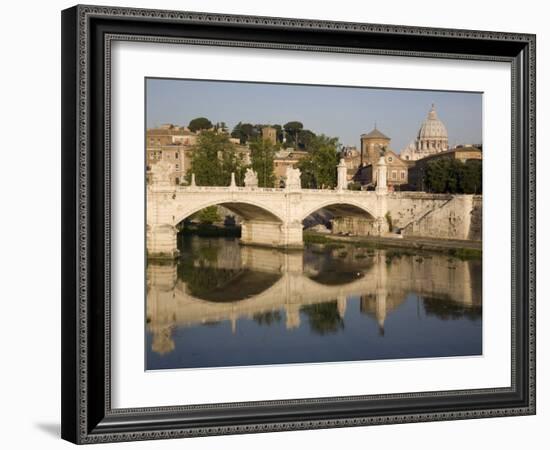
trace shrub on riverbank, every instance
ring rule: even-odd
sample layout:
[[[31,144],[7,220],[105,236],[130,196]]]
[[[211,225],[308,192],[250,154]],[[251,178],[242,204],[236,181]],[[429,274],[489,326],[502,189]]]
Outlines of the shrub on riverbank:
[[[449,255],[462,260],[475,259],[481,259],[482,255],[482,249],[462,248],[453,248],[448,250]]]
[[[317,244],[326,248],[340,248],[346,245],[351,245],[359,249],[366,249],[369,255],[373,254],[375,250],[389,249],[390,253],[390,261],[395,257],[416,255],[421,254],[426,258],[430,258],[429,253],[442,253],[458,259],[465,260],[481,259],[483,250],[474,248],[447,248],[443,246],[431,248],[425,244],[419,246],[401,245],[406,243],[396,239],[391,240],[395,242],[373,240],[367,240],[359,238],[355,239],[351,237],[341,238],[334,238],[329,236],[316,234],[309,232],[304,232],[303,237],[305,244]]]
[[[334,241],[326,236],[304,232],[303,235],[303,240],[305,244],[325,244],[329,243],[334,242]]]

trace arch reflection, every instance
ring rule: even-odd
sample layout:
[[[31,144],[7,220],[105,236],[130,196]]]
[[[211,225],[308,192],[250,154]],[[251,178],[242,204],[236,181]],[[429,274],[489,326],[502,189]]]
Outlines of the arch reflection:
[[[339,248],[320,248],[312,246],[301,252],[285,252],[272,249],[238,245],[237,240],[192,238],[182,247],[182,258],[177,262],[169,264],[149,263],[147,267],[147,329],[151,334],[151,350],[160,355],[176,351],[173,332],[176,328],[230,323],[232,332],[238,333],[240,319],[253,321],[257,326],[281,329],[288,332],[305,327],[313,334],[320,336],[337,335],[345,331],[346,323],[356,312],[373,320],[379,335],[384,336],[393,331],[387,325],[393,314],[404,308],[409,297],[414,294],[420,299],[423,314],[443,320],[478,320],[481,316],[481,262],[453,260],[437,255],[420,257],[407,255],[395,256],[395,252],[380,250],[368,250],[347,246]]]

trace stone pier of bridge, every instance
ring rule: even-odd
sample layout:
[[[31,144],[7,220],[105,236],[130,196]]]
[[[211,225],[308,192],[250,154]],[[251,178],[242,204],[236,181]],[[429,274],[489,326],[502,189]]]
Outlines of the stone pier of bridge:
[[[283,223],[262,221],[249,220],[243,222],[241,226],[241,236],[240,240],[242,244],[257,245],[264,245],[277,247],[298,248],[303,247],[303,227],[301,223],[291,223],[287,224]]]

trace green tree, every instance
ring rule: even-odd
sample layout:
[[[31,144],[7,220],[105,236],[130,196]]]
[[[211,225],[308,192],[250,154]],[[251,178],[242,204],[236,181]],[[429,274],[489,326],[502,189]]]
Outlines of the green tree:
[[[282,143],[283,139],[283,128],[280,124],[276,124],[271,126],[276,129],[277,142]]]
[[[453,159],[449,161],[447,168],[447,186],[446,191],[453,194],[456,193],[460,193],[460,178],[462,170],[463,162]]]
[[[460,188],[462,192],[472,194],[482,194],[482,160],[467,160],[464,164],[462,168],[460,180]]]
[[[313,159],[311,155],[299,161],[297,165],[301,172],[301,187],[304,188],[313,189],[317,188],[316,169]]]
[[[464,163],[459,160],[451,159],[439,159],[427,163],[424,178],[424,187],[428,192],[441,193],[450,193],[479,194],[482,192],[482,163],[478,160],[469,160]]]
[[[224,133],[228,132],[227,131],[227,128],[226,123],[222,121],[223,122],[216,122],[216,123],[213,128],[214,128],[215,131],[220,131]]]
[[[302,130],[298,132],[298,147],[305,150],[309,150],[313,139],[316,135],[310,130]]]
[[[241,132],[242,122],[239,121],[233,128],[233,129],[231,132],[231,137],[233,138],[237,138],[241,140]]]
[[[205,131],[199,135],[193,150],[191,161],[191,168],[186,175],[189,182],[192,174],[190,173],[195,173],[196,183],[203,186],[225,186],[229,185],[232,171],[236,174],[237,183],[242,184],[245,167],[242,156],[237,151],[235,145],[229,141],[229,137],[225,134],[219,134],[212,131]]]
[[[426,191],[430,192],[441,193],[446,191],[448,173],[447,164],[447,160],[438,160],[434,161],[427,162],[424,178],[424,184]]]
[[[261,187],[273,187],[275,182],[274,167],[274,158],[277,148],[269,141],[259,138],[249,142],[252,169],[258,174],[258,185]]]
[[[204,117],[200,117],[194,119],[190,121],[188,127],[190,131],[195,132],[201,130],[207,130],[212,129],[213,125],[210,121],[210,120]]]
[[[244,158],[244,154],[238,152],[234,146],[231,151],[225,151],[221,152],[221,160],[222,176],[224,180],[227,180],[226,184],[229,184],[231,177],[231,173],[235,174],[236,183],[239,185],[243,185],[245,172],[247,167]],[[225,138],[228,140],[228,137]]]
[[[312,138],[310,142],[309,155],[298,163],[298,167],[302,173],[302,188],[312,188],[331,189],[335,187],[337,183],[338,148],[338,138],[334,138],[323,135],[319,135]]]
[[[303,128],[303,123],[296,121],[292,121],[284,124],[284,129],[287,134],[287,142],[297,148],[298,138],[298,134]]]
[[[211,206],[203,209],[196,213],[193,218],[196,218],[201,224],[205,224],[210,225],[221,220],[221,218],[218,212],[218,208],[215,206]]]
[[[239,139],[241,144],[245,144],[249,141],[256,138],[261,134],[261,130],[258,129],[258,127],[250,123],[244,123],[240,122],[235,125],[232,131],[231,136]]]

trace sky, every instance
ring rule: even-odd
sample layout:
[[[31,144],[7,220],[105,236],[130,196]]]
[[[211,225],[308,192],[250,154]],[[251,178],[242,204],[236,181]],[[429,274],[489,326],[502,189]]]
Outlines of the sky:
[[[482,93],[348,87],[217,81],[147,78],[146,83],[146,124],[149,129],[165,123],[186,125],[195,117],[207,117],[212,123],[225,122],[230,130],[239,122],[257,124],[283,124],[290,121],[298,121],[315,133],[339,138],[340,143],[346,146],[360,146],[360,135],[371,131],[376,124],[376,128],[391,138],[390,148],[398,153],[414,139],[433,102],[439,118],[446,125],[450,145],[482,143]]]

